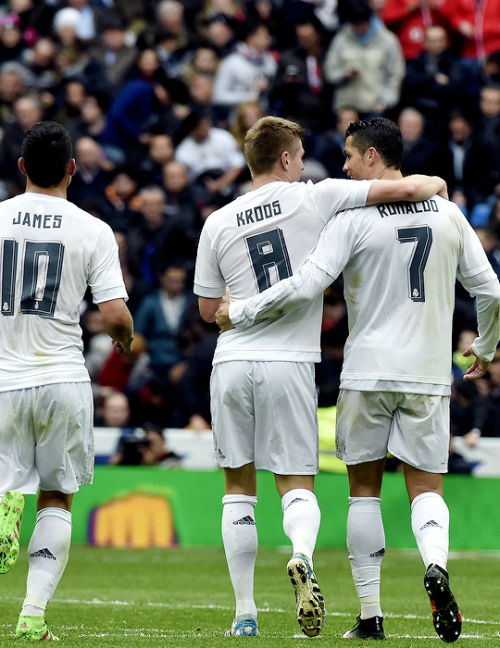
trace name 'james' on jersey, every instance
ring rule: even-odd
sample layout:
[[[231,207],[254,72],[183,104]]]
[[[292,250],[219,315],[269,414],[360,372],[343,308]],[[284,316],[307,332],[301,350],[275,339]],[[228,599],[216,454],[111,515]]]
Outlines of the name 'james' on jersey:
[[[0,392],[62,382],[80,382],[89,380],[82,353],[83,346],[79,321],[79,309],[88,286],[96,303],[127,297],[118,258],[116,238],[109,226],[62,198],[28,192],[0,203],[0,358]]]

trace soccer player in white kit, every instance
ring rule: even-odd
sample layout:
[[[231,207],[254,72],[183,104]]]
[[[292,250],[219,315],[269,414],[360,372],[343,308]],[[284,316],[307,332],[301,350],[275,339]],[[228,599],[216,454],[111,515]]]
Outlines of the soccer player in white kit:
[[[36,524],[28,547],[29,565],[26,594],[15,635],[33,641],[57,641],[45,621],[45,610],[65,569],[69,554],[71,534],[71,507],[74,494],[81,485],[92,483],[94,459],[93,430],[93,399],[89,375],[84,364],[79,312],[82,300],[88,287],[101,313],[105,328],[118,352],[131,352],[134,323],[125,302],[127,295],[119,263],[117,243],[110,227],[67,201],[66,192],[75,168],[69,135],[62,126],[54,122],[39,122],[26,132],[18,167],[27,177],[26,193],[0,203],[0,265],[1,271],[0,362],[0,493],[3,497],[0,509],[0,572],[5,573],[15,564],[19,549],[19,531],[25,494],[38,492]]]
[[[257,540],[254,512],[256,504],[256,469],[265,469],[274,473],[278,491],[282,499],[283,527],[293,546],[293,555],[286,568],[295,589],[297,619],[305,634],[315,637],[323,628],[325,608],[314,574],[312,558],[320,522],[320,512],[314,492],[314,477],[318,470],[318,446],[314,365],[320,359],[319,334],[322,312],[322,296],[318,294],[315,299],[303,305],[299,312],[286,315],[277,322],[265,322],[248,331],[231,331],[220,336],[215,354],[211,385],[212,423],[217,460],[225,472],[225,495],[223,499],[222,532],[227,561],[236,599],[236,612],[229,636],[256,635],[258,631],[253,585]],[[228,286],[232,299],[238,300],[257,294],[299,268],[316,245],[323,226],[340,210],[381,201],[429,197],[433,191],[445,189],[442,179],[417,176],[395,182],[381,181],[355,183],[348,180],[326,180],[316,184],[299,182],[303,164],[302,128],[289,120],[265,116],[246,133],[245,154],[253,179],[252,191],[212,214],[206,222],[200,238],[195,271],[195,292],[199,297],[200,312],[205,321],[212,322]]]
[[[301,315],[304,305],[315,299],[343,271],[350,332],[345,348],[337,416],[337,454],[347,464],[350,487],[349,510],[347,527],[349,556],[362,611],[355,626],[344,638],[385,639],[380,602],[380,568],[386,545],[380,507],[382,478],[387,452],[402,460],[411,507],[412,526],[426,570],[424,582],[432,604],[434,625],[440,639],[453,643],[461,633],[461,614],[450,589],[447,570],[449,513],[443,497],[442,476],[447,470],[450,431],[449,414],[452,321],[456,277],[477,300],[478,336],[465,354],[477,357],[464,378],[473,380],[485,374],[499,341],[500,284],[475,233],[457,206],[437,195],[429,200],[386,204],[345,211],[329,222],[322,233],[317,249],[298,273],[254,298],[222,306],[216,320],[224,331],[228,328],[227,312],[238,331],[259,322],[251,331],[258,331],[266,317],[283,319]],[[345,169],[353,179],[401,179],[402,142],[396,125],[389,120],[379,118],[352,123],[347,130]]]

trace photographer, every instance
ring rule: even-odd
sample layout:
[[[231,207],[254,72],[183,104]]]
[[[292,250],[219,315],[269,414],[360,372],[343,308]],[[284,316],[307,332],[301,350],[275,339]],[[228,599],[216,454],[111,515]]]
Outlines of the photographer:
[[[141,465],[169,467],[180,464],[181,457],[174,452],[168,450],[165,446],[165,442],[162,427],[148,422],[143,425],[142,428],[132,429],[124,429],[122,435],[119,440],[117,450],[108,462],[112,465]]]

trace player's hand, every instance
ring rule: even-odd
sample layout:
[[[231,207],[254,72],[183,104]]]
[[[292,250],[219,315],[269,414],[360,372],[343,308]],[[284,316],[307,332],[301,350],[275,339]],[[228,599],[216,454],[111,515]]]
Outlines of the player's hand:
[[[446,181],[444,179],[440,178],[441,182],[443,183],[441,189],[436,194],[440,196],[447,200],[449,200],[449,198]]]
[[[133,338],[131,338],[130,341],[126,342],[121,342],[117,340],[113,339],[112,344],[112,345],[114,349],[117,353],[121,354],[125,353],[128,354],[132,352],[133,344]]]
[[[489,370],[490,362],[484,360],[476,356],[476,360],[469,368],[464,375],[464,380],[474,380],[480,378]],[[472,355],[475,355],[471,346],[463,352],[463,357],[468,357]]]
[[[222,332],[229,330],[234,328],[229,317],[229,304],[223,302],[220,306],[216,313],[216,322]]]

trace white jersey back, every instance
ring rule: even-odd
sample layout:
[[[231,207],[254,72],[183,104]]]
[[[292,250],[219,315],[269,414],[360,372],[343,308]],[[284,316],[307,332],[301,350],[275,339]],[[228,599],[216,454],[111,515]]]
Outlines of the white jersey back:
[[[91,288],[94,302],[98,303],[127,296],[119,263],[116,240],[109,226],[64,199],[30,192],[0,203],[0,256],[1,284],[0,349],[0,392],[62,382],[80,382],[89,380],[82,353],[83,347],[79,322],[79,309],[87,287]]]
[[[449,394],[452,346],[451,336],[455,294],[455,283],[457,276],[467,288],[467,279],[487,270],[496,278],[478,238],[456,205],[435,195],[431,200],[414,203],[393,203],[344,212],[326,227],[311,261],[335,278],[343,269],[350,333],[345,348],[341,384],[342,388],[368,391],[381,390],[421,393]]]
[[[246,194],[211,215],[206,222],[200,238],[195,273],[195,294],[214,299],[225,294],[227,285],[230,290],[231,300],[239,300],[256,295],[275,283],[293,274],[303,263],[316,246],[322,228],[339,210],[365,205],[371,181],[333,180],[328,179],[315,184],[311,182],[305,183],[272,182]],[[287,314],[279,320],[264,322],[247,331],[232,330],[220,335],[213,363],[231,360],[280,360],[316,362],[320,359],[320,326],[322,314],[322,295],[295,312]]]

